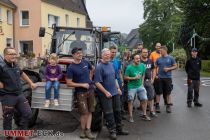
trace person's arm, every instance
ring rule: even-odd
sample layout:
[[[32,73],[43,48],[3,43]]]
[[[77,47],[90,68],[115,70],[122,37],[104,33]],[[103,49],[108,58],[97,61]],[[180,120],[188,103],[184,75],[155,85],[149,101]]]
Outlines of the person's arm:
[[[62,77],[62,70],[60,66],[58,64],[57,70],[58,68],[58,76],[56,80],[60,80]]]
[[[116,78],[115,82],[116,80],[116,85],[118,92],[119,95],[122,95],[122,92],[118,83],[118,80]]]
[[[1,81],[0,84],[0,89],[4,87],[4,85]]]
[[[112,97],[111,93],[110,93],[104,88],[100,82],[96,82],[95,84],[98,89],[104,94],[106,94],[104,95],[108,98],[111,98]]]
[[[21,76],[21,78],[27,82],[31,87],[33,89],[34,89],[38,86],[34,83],[33,82],[24,72],[23,72]]]
[[[67,83],[66,84],[71,87],[80,87],[88,89],[89,88],[89,84],[87,83],[77,83],[72,81],[74,80],[70,79],[67,79]]]
[[[164,68],[165,72],[171,71],[176,69],[177,68],[177,64],[176,63],[174,64],[170,67]]]
[[[177,64],[174,58],[171,58],[171,62],[172,66],[170,67],[164,68],[165,73],[166,72],[174,70],[177,68]]]

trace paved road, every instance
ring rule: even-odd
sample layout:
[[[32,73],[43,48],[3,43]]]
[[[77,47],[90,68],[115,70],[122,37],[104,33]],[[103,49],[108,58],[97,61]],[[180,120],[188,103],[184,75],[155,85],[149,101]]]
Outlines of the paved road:
[[[159,115],[158,118],[154,119],[150,122],[145,122],[140,119],[138,112],[138,110],[135,110],[135,115],[134,117],[135,123],[131,123],[124,121],[126,129],[130,131],[130,136],[120,136],[119,139],[122,140],[180,140],[210,140],[210,101],[209,103],[210,95],[210,86],[201,85],[200,97],[200,101],[205,105],[201,108],[192,107],[194,108],[187,108],[186,103],[186,96],[187,88],[185,84],[185,80],[186,76],[184,72],[180,71],[175,71],[173,81],[174,85],[174,89],[172,94],[173,96],[173,103],[174,103],[171,114],[166,114],[164,105],[162,103],[161,106],[162,111]],[[106,140],[108,136],[108,133],[105,127],[99,135],[97,139],[100,140]]]
[[[210,101],[209,103],[210,95],[210,86],[201,85],[201,95],[200,100],[205,106],[201,108],[196,108],[194,107],[190,109],[186,107],[186,94],[187,88],[185,84],[185,76],[184,72],[179,71],[175,71],[174,76],[173,83],[174,81],[173,100],[174,106],[171,114],[167,114],[165,111],[165,107],[161,104],[162,111],[158,118],[154,119],[150,122],[146,122],[142,121],[138,114],[138,110],[134,111],[135,116],[134,117],[135,123],[130,123],[124,120],[125,128],[130,131],[130,136],[122,136],[118,138],[121,140],[182,140],[210,140]],[[78,138],[79,130],[79,124],[77,120],[70,113],[66,112],[58,112],[46,111],[42,110],[39,115],[38,124],[33,129],[41,129],[59,131],[64,132],[64,137],[37,137],[32,140],[57,140],[55,139],[67,140],[71,139],[76,140],[80,138]],[[102,131],[97,137],[98,140],[108,140],[108,133],[105,127]],[[1,109],[0,112],[0,130],[2,130],[2,126]]]

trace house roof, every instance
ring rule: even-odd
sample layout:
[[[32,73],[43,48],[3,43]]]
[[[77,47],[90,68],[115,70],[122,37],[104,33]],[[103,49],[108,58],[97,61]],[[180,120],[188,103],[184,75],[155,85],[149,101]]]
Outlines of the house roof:
[[[88,12],[86,8],[86,4],[85,4],[84,0],[42,0],[42,1],[53,5],[67,10],[77,13],[84,15],[85,15],[87,20],[86,21],[87,27],[91,27],[92,25],[92,21],[90,19]]]
[[[69,10],[73,12],[79,13],[80,14],[87,15],[87,13],[84,5],[83,4],[83,0],[42,0],[42,1],[56,6],[64,9]]]
[[[139,43],[143,43],[143,42],[139,37],[139,30],[138,32],[139,28],[135,29],[132,29],[130,33],[128,35],[126,39],[126,43],[127,43],[129,49],[132,49],[136,47]]]
[[[14,4],[9,0],[0,0],[0,4],[4,5],[13,9],[16,9],[16,5]]]

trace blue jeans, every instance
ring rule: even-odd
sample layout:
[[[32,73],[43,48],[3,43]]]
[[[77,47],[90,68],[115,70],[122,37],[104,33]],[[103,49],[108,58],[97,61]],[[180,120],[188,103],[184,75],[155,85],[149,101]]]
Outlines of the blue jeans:
[[[51,89],[53,86],[54,90],[54,99],[58,99],[59,97],[59,92],[60,82],[58,81],[48,81],[46,82],[45,91],[46,99],[50,99],[51,97]]]

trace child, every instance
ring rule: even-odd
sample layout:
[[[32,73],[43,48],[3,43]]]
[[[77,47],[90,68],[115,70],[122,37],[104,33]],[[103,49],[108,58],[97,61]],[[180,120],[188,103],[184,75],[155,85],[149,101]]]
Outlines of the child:
[[[57,60],[58,58],[56,54],[54,53],[52,53],[49,58],[49,63],[46,67],[45,71],[46,83],[45,90],[46,98],[45,105],[46,109],[48,106],[49,108],[51,96],[51,89],[53,86],[54,90],[54,104],[55,106],[59,106],[58,100],[59,96],[59,88],[60,84],[59,79],[61,79],[62,75],[61,67],[57,64]]]

